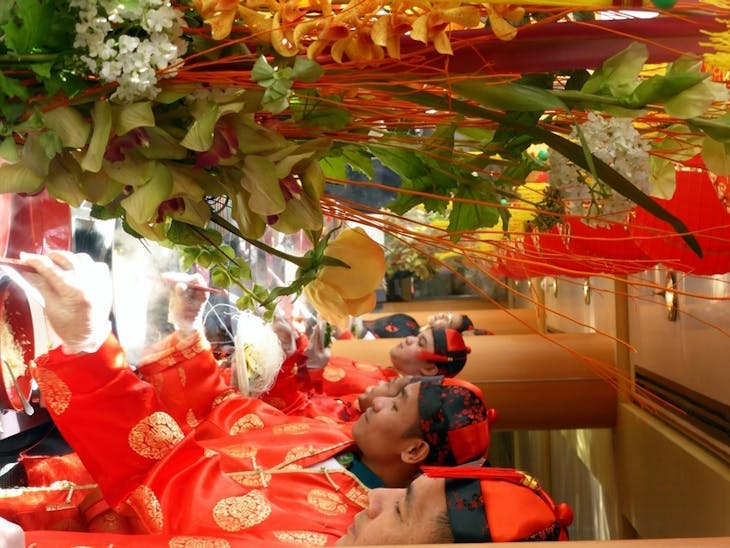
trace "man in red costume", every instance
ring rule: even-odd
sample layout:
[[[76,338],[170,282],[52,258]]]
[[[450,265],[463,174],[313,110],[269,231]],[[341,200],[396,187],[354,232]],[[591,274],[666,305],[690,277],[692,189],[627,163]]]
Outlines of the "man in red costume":
[[[45,298],[47,318],[64,344],[37,360],[36,377],[54,420],[100,486],[110,506],[130,509],[141,531],[164,534],[225,536],[267,543],[285,542],[330,543],[342,536],[354,515],[367,506],[367,489],[380,486],[404,487],[417,475],[421,464],[461,464],[484,456],[489,443],[489,414],[479,390],[465,382],[434,380],[409,383],[396,397],[378,398],[356,423],[339,427],[303,417],[290,417],[256,399],[243,397],[222,379],[208,343],[197,333],[177,341],[145,363],[144,372],[151,382],[144,382],[128,367],[118,343],[109,333],[109,271],[86,256],[53,251],[44,257],[34,256],[25,259],[39,273],[32,280]],[[156,392],[154,384],[159,381],[168,389],[175,378],[179,389]]]

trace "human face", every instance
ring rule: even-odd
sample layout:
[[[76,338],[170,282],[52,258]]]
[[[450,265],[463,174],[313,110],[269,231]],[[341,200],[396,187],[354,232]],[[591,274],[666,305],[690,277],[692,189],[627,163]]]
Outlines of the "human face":
[[[424,350],[434,352],[434,343],[432,329],[427,329],[414,336],[409,336],[403,339],[390,350],[390,357],[393,367],[403,375],[433,375],[437,374],[437,368],[435,364],[419,357],[419,351]]]
[[[419,419],[418,398],[421,382],[409,384],[403,387],[395,397],[379,396],[373,399],[373,404],[360,417],[353,425],[352,433],[355,442],[363,454],[363,459],[369,462],[386,462],[395,459],[401,460],[401,452],[405,451],[414,437],[409,435],[417,428]]]
[[[337,545],[425,544],[441,541],[437,532],[437,519],[446,512],[444,479],[421,476],[404,489],[375,489],[369,492],[369,502],[367,508],[356,515],[345,536],[337,541]]]
[[[441,313],[433,314],[428,318],[428,322],[431,327],[438,327],[458,330],[461,325],[463,318],[463,314],[447,312],[443,312]]]
[[[403,376],[394,378],[389,381],[382,381],[375,385],[370,387],[362,394],[358,398],[359,409],[364,412],[371,406],[375,398],[380,396],[391,397],[397,396],[402,389],[411,381],[412,376]]]

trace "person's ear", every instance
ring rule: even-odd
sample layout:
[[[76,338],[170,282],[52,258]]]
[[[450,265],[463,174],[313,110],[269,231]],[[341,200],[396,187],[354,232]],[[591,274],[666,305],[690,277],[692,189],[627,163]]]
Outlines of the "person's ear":
[[[413,438],[401,453],[401,458],[404,463],[411,464],[418,464],[424,462],[428,455],[430,450],[429,444],[425,440],[418,438]]]
[[[438,367],[433,363],[429,362],[418,370],[421,376],[433,376],[438,374]]]

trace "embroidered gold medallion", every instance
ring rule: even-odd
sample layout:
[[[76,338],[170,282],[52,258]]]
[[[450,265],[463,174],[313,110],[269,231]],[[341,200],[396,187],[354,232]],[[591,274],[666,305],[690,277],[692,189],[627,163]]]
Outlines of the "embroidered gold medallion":
[[[71,399],[71,391],[64,381],[61,380],[56,373],[44,368],[37,368],[36,378],[39,385],[44,402],[55,414],[60,415],[67,409]]]
[[[249,431],[255,429],[260,429],[264,427],[263,419],[254,414],[247,414],[236,420],[234,424],[230,428],[229,432],[232,436],[240,433]]]
[[[268,518],[271,513],[271,507],[260,490],[253,490],[245,495],[234,497],[230,497],[220,500],[215,506],[213,510],[213,517],[218,526],[225,531],[234,532],[249,528],[261,523]]]
[[[337,382],[341,380],[345,377],[346,373],[344,369],[338,367],[330,366],[326,366],[324,369],[322,374],[324,379],[330,382]]]
[[[343,514],[347,511],[347,507],[338,494],[336,493],[317,488],[310,491],[307,496],[308,503],[321,513],[327,515],[334,516]]]
[[[316,546],[323,546],[327,544],[328,536],[324,534],[306,531],[274,531],[273,534],[279,541],[286,544]]]
[[[162,412],[155,412],[138,422],[130,431],[128,441],[130,448],[136,453],[144,457],[152,459],[159,459],[166,455],[174,445],[183,439],[183,433],[179,426],[169,414]]]

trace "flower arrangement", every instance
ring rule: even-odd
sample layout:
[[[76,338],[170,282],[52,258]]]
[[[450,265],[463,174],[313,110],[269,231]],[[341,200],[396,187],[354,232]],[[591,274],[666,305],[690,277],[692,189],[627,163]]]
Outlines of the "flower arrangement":
[[[454,76],[448,68],[432,69],[431,50],[457,61],[477,47],[494,43],[495,35],[508,43],[526,26],[564,25],[561,31],[573,29],[569,5],[546,7],[532,15],[517,4],[362,1],[348,4],[203,0],[173,3],[169,0],[14,0],[0,10],[4,39],[0,44],[0,193],[34,193],[44,189],[57,199],[76,207],[88,201],[96,218],[118,218],[130,234],[184,248],[185,263],[209,266],[214,283],[241,287],[240,308],[263,306],[272,311],[278,295],[299,293],[329,267],[345,268],[342,260],[326,252],[332,235],[325,232],[324,218],[365,223],[398,236],[403,226],[326,195],[324,183],[349,184],[347,169],[372,177],[374,158],[398,175],[397,197],[388,207],[393,216],[404,215],[420,204],[429,212],[449,213],[446,231],[453,243],[469,231],[496,226],[508,213],[500,198],[514,195],[534,167],[524,153],[532,144],[545,143],[614,191],[683,228],[620,172],[568,137],[577,117],[619,109],[645,126],[641,138],[660,136],[669,122],[695,135],[694,151],[704,150],[707,166],[721,172],[728,138],[727,100],[711,89],[698,63],[676,62],[663,77],[638,76],[649,55],[635,49],[588,76],[579,70],[566,90],[565,75],[547,66],[544,74],[516,79],[484,70]],[[273,290],[255,283],[248,267],[222,239],[225,231],[298,266],[296,281]],[[265,244],[263,236],[268,227],[283,234],[303,234],[313,246],[305,256],[294,256]],[[339,306],[350,306],[364,294],[344,296]],[[645,19],[642,32],[656,23]]]

